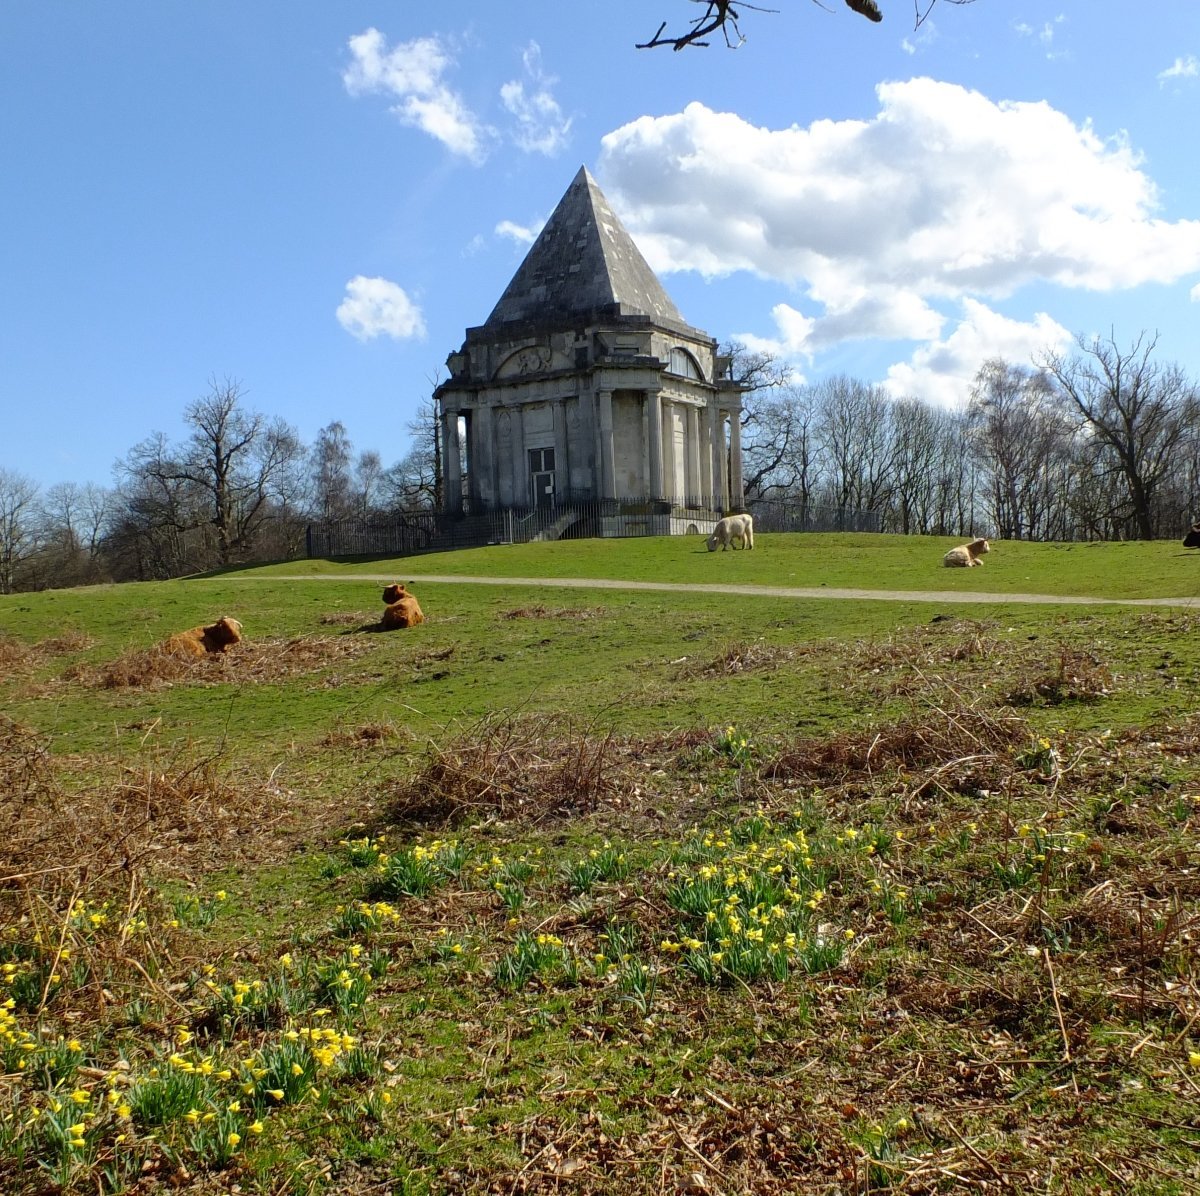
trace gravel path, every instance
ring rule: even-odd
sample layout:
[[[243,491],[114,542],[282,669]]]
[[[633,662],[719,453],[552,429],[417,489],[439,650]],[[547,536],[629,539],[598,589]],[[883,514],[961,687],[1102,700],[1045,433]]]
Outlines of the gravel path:
[[[464,584],[575,589],[608,589],[671,592],[698,592],[748,596],[764,596],[803,599],[844,599],[901,602],[981,604],[1104,605],[1200,608],[1200,597],[1133,599],[1015,593],[994,593],[924,590],[904,591],[819,587],[791,587],[710,583],[673,583],[609,579],[508,577],[430,574],[404,574],[406,583]],[[396,574],[357,573],[352,576],[298,573],[238,578],[249,581],[372,581],[388,583],[395,580]],[[228,576],[212,580],[229,581]]]

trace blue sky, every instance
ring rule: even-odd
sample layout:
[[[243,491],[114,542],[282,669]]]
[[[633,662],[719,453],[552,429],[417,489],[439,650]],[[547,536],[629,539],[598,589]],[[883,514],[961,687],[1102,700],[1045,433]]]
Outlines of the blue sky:
[[[182,438],[181,411],[216,379],[239,381],[248,407],[288,419],[308,442],[333,419],[390,465],[408,449],[407,423],[471,325],[482,323],[580,165],[590,168],[686,318],[722,341],[733,338],[787,356],[801,379],[842,372],[944,405],[962,402],[980,360],[1069,347],[1071,334],[1159,332],[1159,354],[1200,379],[1200,6],[1192,0],[1142,6],[1111,0],[980,0],[963,7],[940,2],[917,31],[911,0],[880,0],[886,21],[874,26],[835,1],[777,0],[778,14],[744,11],[740,49],[635,50],[664,20],[678,28],[702,8],[685,0],[443,0],[438,4],[312,0],[5,1],[0,10],[0,461],[40,482],[110,482],[113,462],[152,431]]]

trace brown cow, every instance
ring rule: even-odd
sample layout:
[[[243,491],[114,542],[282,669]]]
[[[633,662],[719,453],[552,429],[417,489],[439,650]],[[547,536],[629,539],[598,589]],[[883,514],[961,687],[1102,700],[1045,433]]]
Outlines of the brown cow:
[[[424,616],[417,599],[400,583],[392,583],[383,590],[383,601],[387,604],[381,621],[382,630],[391,630],[411,627],[423,622]]]
[[[212,625],[198,627],[170,636],[165,643],[165,649],[176,654],[201,658],[209,654],[223,653],[242,639],[242,626],[240,622],[228,617],[223,617]]]

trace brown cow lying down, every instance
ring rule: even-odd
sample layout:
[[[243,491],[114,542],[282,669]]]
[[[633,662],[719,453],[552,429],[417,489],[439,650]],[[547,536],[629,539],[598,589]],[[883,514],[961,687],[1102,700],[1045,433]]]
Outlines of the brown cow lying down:
[[[384,630],[407,628],[423,622],[424,616],[416,597],[409,593],[403,584],[393,583],[383,590],[383,601],[387,604],[380,624]]]
[[[749,513],[726,516],[717,522],[712,533],[707,540],[707,547],[710,552],[715,551],[719,545],[723,552],[727,547],[731,547],[735,540],[740,542],[744,549],[753,549],[753,518]]]
[[[223,617],[212,625],[197,627],[171,636],[165,643],[166,650],[181,655],[203,657],[208,654],[223,653],[231,646],[242,640],[242,626],[239,621],[228,617]]]
[[[956,547],[947,552],[943,558],[943,565],[947,567],[973,567],[984,563],[978,558],[989,552],[990,548],[987,539],[977,539],[966,545]]]

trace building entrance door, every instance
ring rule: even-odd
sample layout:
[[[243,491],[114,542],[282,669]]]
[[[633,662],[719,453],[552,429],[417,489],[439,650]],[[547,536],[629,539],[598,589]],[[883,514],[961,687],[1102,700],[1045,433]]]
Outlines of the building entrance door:
[[[555,461],[553,448],[528,449],[532,496],[535,507],[553,506],[555,501]]]

